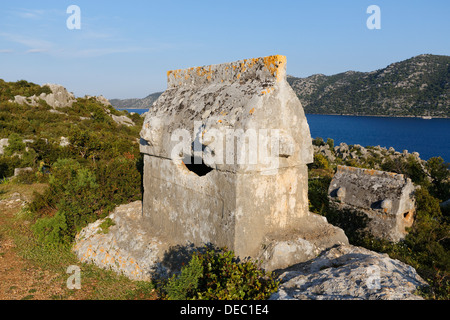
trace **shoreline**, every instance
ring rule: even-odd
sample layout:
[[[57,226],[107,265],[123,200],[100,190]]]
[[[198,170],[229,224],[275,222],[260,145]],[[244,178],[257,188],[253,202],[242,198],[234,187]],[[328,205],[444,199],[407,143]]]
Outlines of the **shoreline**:
[[[343,116],[364,117],[374,117],[395,118],[415,118],[427,120],[438,119],[450,119],[450,117],[440,116],[431,116],[430,115],[431,119],[425,119],[423,118],[428,116],[422,116],[404,115],[398,116],[400,115],[368,115],[346,114],[341,114],[309,113],[305,112],[305,115],[315,115],[336,116]],[[149,108],[115,108],[115,109],[120,111],[127,110],[149,110]]]
[[[415,118],[427,120],[436,119],[450,119],[450,115],[449,117],[443,116],[431,116],[430,115],[431,119],[424,119],[424,117],[428,117],[429,116],[424,116],[402,115],[369,115],[347,114],[337,114],[329,113],[331,114],[325,113],[311,113],[305,112],[305,115],[316,115],[337,116],[344,116],[365,117],[378,117],[399,118]],[[127,110],[149,110],[149,108],[115,108],[115,109],[120,111]]]
[[[431,116],[431,119],[426,119],[422,118],[428,116],[422,116],[402,115],[403,116],[395,115],[366,115],[346,114],[331,114],[313,113],[309,113],[305,112],[305,115],[317,115],[336,116],[344,116],[363,117],[374,117],[393,118],[415,118],[427,120],[438,119],[450,119],[450,117],[438,116]]]

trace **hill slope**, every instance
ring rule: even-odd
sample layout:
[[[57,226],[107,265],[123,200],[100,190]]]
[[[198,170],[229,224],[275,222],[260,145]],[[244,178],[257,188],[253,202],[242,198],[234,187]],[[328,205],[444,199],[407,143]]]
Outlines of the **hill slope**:
[[[423,116],[428,115],[436,117],[450,117],[450,56],[426,55],[420,55],[410,59],[389,65],[388,67],[371,72],[357,72],[351,71],[331,76],[315,75],[305,78],[288,77],[288,81],[299,97],[305,109],[305,113],[322,114],[382,115],[401,116]]]
[[[110,102],[115,108],[120,109],[148,109],[159,97],[162,93],[163,92],[157,92],[159,93],[154,93],[142,99],[111,99]]]

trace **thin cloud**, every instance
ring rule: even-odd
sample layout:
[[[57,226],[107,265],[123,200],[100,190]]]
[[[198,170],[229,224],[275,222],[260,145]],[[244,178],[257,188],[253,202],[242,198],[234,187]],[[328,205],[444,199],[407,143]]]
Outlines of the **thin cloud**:
[[[0,53],[13,53],[14,51],[10,49],[0,49]]]
[[[24,19],[35,20],[48,19],[49,15],[60,14],[59,10],[53,9],[45,9],[47,10],[39,9],[18,8],[16,9],[10,10],[8,11],[9,15]]]
[[[0,32],[0,36],[8,41],[26,46],[26,47],[30,48],[30,50],[34,49],[39,48],[47,50],[54,46],[55,45],[51,42],[33,37],[21,36],[23,35],[8,33]]]
[[[17,13],[20,17],[28,19],[36,19],[41,18],[44,14],[45,13],[44,10],[25,10]]]
[[[37,49],[31,49],[26,51],[26,53],[44,53],[49,51],[46,49],[41,49],[35,48]]]

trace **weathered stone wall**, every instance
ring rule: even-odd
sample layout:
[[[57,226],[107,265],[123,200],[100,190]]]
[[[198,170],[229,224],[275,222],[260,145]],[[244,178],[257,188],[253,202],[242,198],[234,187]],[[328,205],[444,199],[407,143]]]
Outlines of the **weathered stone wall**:
[[[415,208],[414,191],[415,189],[410,179],[404,177],[404,175],[368,169],[364,169],[352,167],[339,166],[337,171],[330,185],[328,193],[332,204],[340,210],[348,209],[366,214],[370,220],[367,227],[370,232],[376,237],[386,239],[393,241],[400,241],[406,234],[406,228],[412,226],[414,219]]]

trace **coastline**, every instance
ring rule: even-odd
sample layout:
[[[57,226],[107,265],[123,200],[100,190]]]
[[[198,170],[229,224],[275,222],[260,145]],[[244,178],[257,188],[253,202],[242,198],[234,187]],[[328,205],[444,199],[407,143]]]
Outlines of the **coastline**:
[[[368,115],[348,114],[335,114],[315,113],[311,113],[305,112],[306,115],[315,115],[336,116],[342,116],[363,117],[370,117],[391,118],[416,118],[421,119],[428,120],[430,119],[424,119],[425,116],[402,115],[401,116],[397,115]],[[431,119],[450,119],[450,115],[449,117],[441,116],[431,116]]]
[[[322,113],[311,113],[305,112],[305,115],[314,115],[335,116],[343,116],[364,117],[370,117],[391,118],[415,118],[427,120],[436,119],[450,119],[450,116],[446,117],[447,116],[430,116],[432,118],[428,119],[423,118],[429,116],[424,116],[404,115],[372,115],[350,114],[344,114]],[[115,108],[120,111],[125,110],[147,110],[150,108]]]
[[[336,116],[343,116],[364,117],[373,117],[394,118],[415,118],[427,120],[434,119],[450,119],[450,115],[449,117],[441,116],[433,116],[432,115],[430,119],[425,119],[426,116],[400,115],[402,116],[396,115],[369,115],[347,114],[339,114],[317,113],[309,113],[305,112],[305,115],[315,115]],[[150,108],[115,108],[120,111],[125,110],[147,110]]]

